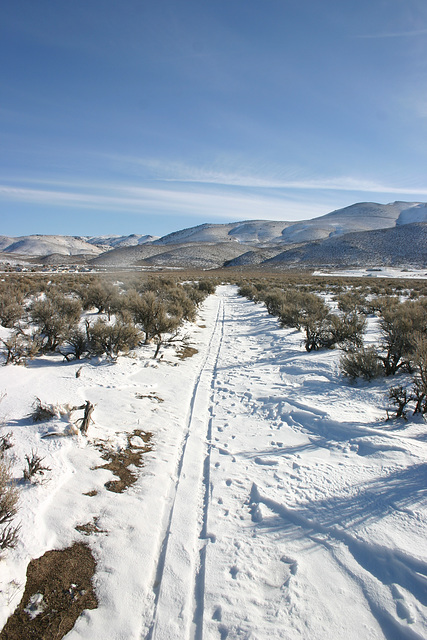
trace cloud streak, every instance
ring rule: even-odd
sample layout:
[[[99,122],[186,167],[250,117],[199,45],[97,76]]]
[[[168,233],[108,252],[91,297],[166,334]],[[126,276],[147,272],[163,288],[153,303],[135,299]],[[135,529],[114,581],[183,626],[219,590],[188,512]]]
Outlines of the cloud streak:
[[[374,34],[361,34],[356,36],[357,38],[362,39],[376,39],[399,38],[408,38],[426,35],[427,33],[427,29],[419,29],[417,30],[405,31],[401,31],[385,33],[381,34],[382,33]]]
[[[202,219],[206,221],[225,220],[265,219],[294,221],[313,218],[354,202],[356,193],[360,200],[370,199],[370,194],[382,195],[389,199],[399,195],[411,200],[422,200],[427,194],[427,187],[409,189],[405,187],[384,185],[376,182],[352,177],[284,179],[234,171],[219,172],[214,169],[193,168],[188,165],[151,163],[151,175],[155,168],[156,176],[140,181],[140,185],[99,181],[16,179],[0,186],[0,200],[11,203],[31,203],[38,206],[65,207],[78,211],[91,210],[102,210],[139,216],[150,216],[154,215],[178,217],[187,216]]]
[[[268,197],[260,195],[251,195],[208,192],[204,191],[159,189],[140,187],[105,187],[106,194],[58,190],[36,189],[0,185],[0,198],[9,201],[33,203],[41,205],[82,209],[94,209],[124,212],[139,215],[185,215],[215,219],[272,219],[281,220],[289,216],[293,219],[300,219],[304,217],[313,217],[327,212],[320,204],[299,202],[288,199]]]
[[[145,159],[130,157],[111,157],[114,162],[121,163],[125,170],[131,169],[136,176],[139,167],[142,178],[165,183],[215,185],[221,187],[238,187],[265,190],[329,191],[360,192],[378,194],[414,194],[420,196],[427,196],[427,186],[408,187],[404,186],[384,184],[379,181],[349,176],[316,177],[298,176],[302,173],[296,170],[275,166],[264,167],[264,171],[245,167],[237,170],[232,166],[227,170],[217,170],[213,167],[197,167],[177,162],[164,162],[154,159]],[[227,166],[227,162],[221,162],[221,166]]]

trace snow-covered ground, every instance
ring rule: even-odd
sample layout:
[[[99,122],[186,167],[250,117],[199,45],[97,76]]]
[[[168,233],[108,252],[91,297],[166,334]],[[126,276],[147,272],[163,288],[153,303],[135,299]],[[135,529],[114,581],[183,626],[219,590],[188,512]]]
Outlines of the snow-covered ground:
[[[426,479],[427,427],[423,421],[385,422],[385,381],[352,385],[342,379],[338,369],[339,351],[304,352],[299,332],[281,329],[263,306],[238,297],[234,287],[224,285],[205,301],[198,323],[191,327],[191,345],[199,350],[193,357],[181,361],[170,346],[159,362],[152,360],[152,348],[143,348],[133,357],[120,357],[116,363],[85,361],[79,379],[74,374],[82,363],[40,358],[25,367],[8,366],[0,368],[0,391],[7,393],[0,405],[6,423],[1,432],[14,431],[13,466],[17,480],[22,474],[25,455],[35,449],[51,469],[45,484],[22,484],[19,517],[22,524],[20,544],[0,561],[0,627],[22,598],[27,562],[50,549],[68,547],[75,539],[88,543],[98,563],[94,581],[99,608],[85,612],[65,638],[97,640],[336,639],[421,639],[427,637],[427,512]],[[137,481],[123,493],[112,493],[103,485],[113,478],[111,471],[95,468],[105,463],[96,445],[101,440],[115,448],[126,445],[128,435],[138,429],[152,433],[153,450],[147,453]],[[33,424],[28,417],[35,395],[44,402],[77,405],[89,400],[96,405],[88,436],[72,435],[66,416],[47,423]],[[96,528],[88,537],[74,527],[96,521]]]
[[[402,269],[390,267],[382,267],[380,268],[372,268],[360,269],[360,268],[336,270],[322,270],[314,271],[312,275],[351,277],[362,277],[385,278],[421,279],[427,278],[427,271],[424,269],[416,269],[414,268]]]

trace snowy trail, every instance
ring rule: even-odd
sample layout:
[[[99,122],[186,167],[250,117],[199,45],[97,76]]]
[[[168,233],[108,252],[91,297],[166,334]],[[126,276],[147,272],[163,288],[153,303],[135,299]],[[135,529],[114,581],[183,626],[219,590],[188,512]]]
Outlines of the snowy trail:
[[[158,564],[156,582],[160,584],[155,609],[153,625],[148,637],[157,640],[176,638],[201,637],[200,622],[195,615],[199,611],[201,594],[197,588],[200,571],[200,548],[199,540],[204,531],[207,506],[204,502],[208,494],[206,490],[206,472],[209,462],[206,443],[209,436],[209,412],[210,392],[215,374],[216,366],[224,328],[224,313],[222,300],[219,298],[217,314],[205,357],[196,380],[192,393],[186,431],[178,468],[176,485],[173,489],[174,494],[170,516]]]
[[[209,473],[209,506],[207,514],[204,576],[203,638],[355,638],[425,638],[427,597],[426,562],[420,560],[411,543],[410,528],[419,553],[426,520],[419,507],[426,502],[425,441],[382,430],[370,405],[365,407],[366,391],[349,388],[326,363],[332,353],[306,354],[301,351],[300,336],[291,332],[284,333],[262,308],[230,294],[224,298],[224,333],[218,359],[211,413],[212,446]]]

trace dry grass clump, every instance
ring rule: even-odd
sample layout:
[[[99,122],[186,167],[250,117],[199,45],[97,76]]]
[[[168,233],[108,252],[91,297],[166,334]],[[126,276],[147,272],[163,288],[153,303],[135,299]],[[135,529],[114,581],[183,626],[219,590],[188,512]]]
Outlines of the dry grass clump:
[[[177,353],[179,359],[183,360],[191,357],[197,353],[198,353],[198,350],[192,347],[188,346],[183,346]]]
[[[44,403],[41,402],[40,398],[36,397],[32,405],[33,409],[30,416],[34,422],[43,422],[51,420],[57,415],[57,410],[53,405]]]
[[[19,493],[17,488],[14,483],[9,462],[2,457],[0,459],[0,550],[4,550],[8,548],[12,548],[16,546],[20,529],[20,525],[14,525],[13,523],[18,511]]]
[[[33,449],[31,455],[26,454],[25,458],[27,463],[27,467],[23,471],[23,475],[24,479],[31,482],[35,482],[40,481],[41,477],[47,472],[51,471],[51,468],[42,465],[44,458],[41,458]]]

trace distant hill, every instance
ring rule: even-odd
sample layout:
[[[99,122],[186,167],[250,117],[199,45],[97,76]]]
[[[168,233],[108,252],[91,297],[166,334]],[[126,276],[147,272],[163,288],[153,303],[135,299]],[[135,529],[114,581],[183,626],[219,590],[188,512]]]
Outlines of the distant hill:
[[[33,235],[16,238],[0,235],[0,251],[5,256],[32,257],[45,264],[60,264],[63,256],[63,262],[85,261],[95,266],[109,268],[141,267],[162,268],[194,268],[211,269],[225,266],[243,268],[253,267],[283,269],[293,266],[357,266],[398,265],[427,267],[426,246],[427,203],[395,202],[390,204],[358,203],[313,219],[298,222],[257,220],[220,224],[208,223],[177,231],[160,238],[142,234],[86,236]]]
[[[264,268],[280,268],[298,265],[317,266],[331,266],[335,267],[346,266],[405,266],[409,265],[423,267],[427,266],[427,222],[397,226],[393,228],[370,231],[348,233],[344,235],[327,239],[322,242],[313,242],[282,252],[271,258],[261,263]]]
[[[27,256],[44,256],[52,254],[58,254],[66,256],[73,255],[82,255],[95,256],[102,252],[101,248],[91,245],[80,237],[53,235],[30,235],[14,238],[8,238],[4,236],[0,236],[0,250],[5,253],[10,254],[17,254]]]
[[[419,203],[397,202],[385,205],[374,203],[358,203],[310,220],[295,222],[285,222],[258,220],[223,224],[203,224],[169,234],[155,241],[155,245],[209,242],[221,242],[232,241],[246,244],[267,245],[284,243],[289,244],[318,240],[355,231],[365,231],[393,227],[401,221],[405,220],[404,224],[411,222],[427,221],[427,205]]]
[[[82,239],[89,243],[105,250],[109,250],[111,248],[118,248],[143,245],[158,239],[157,236],[134,234],[126,236],[115,235],[105,236],[82,237]]]

